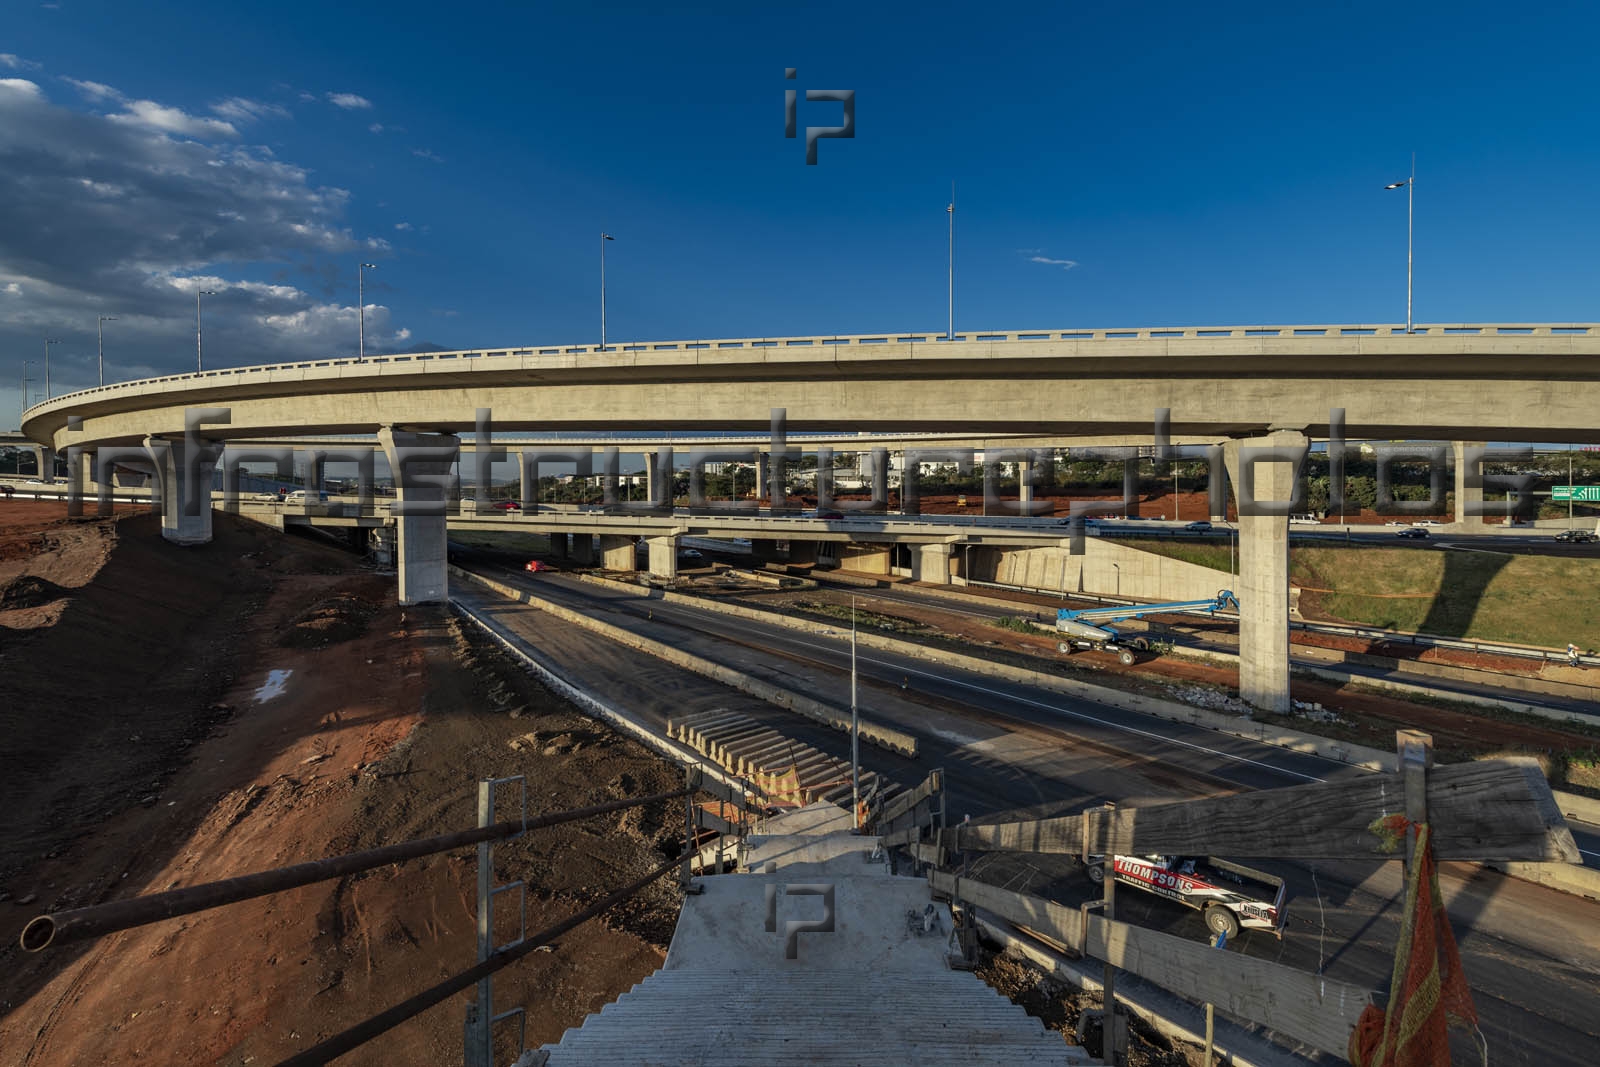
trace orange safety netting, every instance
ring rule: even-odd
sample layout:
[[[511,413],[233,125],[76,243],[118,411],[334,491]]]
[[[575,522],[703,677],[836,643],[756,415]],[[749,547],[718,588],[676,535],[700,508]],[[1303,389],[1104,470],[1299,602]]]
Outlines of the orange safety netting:
[[[1406,902],[1386,1012],[1369,1004],[1351,1034],[1347,1056],[1354,1067],[1451,1067],[1448,1027],[1451,1022],[1475,1030],[1477,1015],[1461,965],[1457,947],[1442,900],[1431,845],[1429,825],[1417,825],[1414,873],[1407,886]]]

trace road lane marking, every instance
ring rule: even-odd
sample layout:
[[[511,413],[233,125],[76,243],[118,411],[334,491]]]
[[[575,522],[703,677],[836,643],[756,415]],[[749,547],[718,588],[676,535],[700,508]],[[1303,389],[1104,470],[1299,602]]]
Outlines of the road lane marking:
[[[1226,752],[1188,741],[1025,697],[952,678],[942,676],[914,667],[894,664],[868,656],[861,658],[868,662],[890,670],[917,674],[922,677],[997,697],[1031,705],[1040,709],[1116,730],[1175,745],[1219,758],[1257,767],[1261,769],[1311,782],[1325,782],[1322,778]],[[782,633],[771,635],[774,641],[827,652],[834,655],[842,654],[838,649],[790,637]],[[671,606],[721,621],[714,612],[683,605]]]

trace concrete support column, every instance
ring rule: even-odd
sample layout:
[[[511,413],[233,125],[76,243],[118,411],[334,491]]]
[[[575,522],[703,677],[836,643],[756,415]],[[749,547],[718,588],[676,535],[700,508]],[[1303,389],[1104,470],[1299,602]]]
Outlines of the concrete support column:
[[[212,538],[212,487],[214,472],[220,449],[203,445],[197,447],[183,439],[145,438],[145,447],[157,465],[161,498],[162,534],[165,539],[176,544],[191,545],[208,543]]]
[[[34,444],[27,447],[35,458],[36,474],[41,480],[47,477],[45,470],[45,450],[44,446]]]
[[[316,451],[310,451],[307,472],[307,484],[308,496],[312,501],[316,500],[315,494],[323,490],[325,475],[325,457]]]
[[[1213,445],[1207,447],[1208,475],[1208,508],[1211,513],[1207,516],[1211,522],[1219,524],[1226,521],[1226,474],[1218,475],[1215,471],[1216,467],[1221,466],[1226,469],[1223,446]],[[1222,491],[1213,493],[1211,489],[1212,480],[1220,476],[1224,484]]]
[[[677,535],[668,535],[647,538],[649,574],[654,577],[674,580],[677,576],[677,561],[678,539]]]
[[[1483,502],[1483,492],[1481,480],[1476,488],[1469,488],[1466,483],[1470,471],[1466,456],[1467,449],[1484,447],[1484,442],[1455,441],[1453,445],[1455,465],[1454,520],[1463,532],[1481,532],[1484,526],[1484,519],[1480,509],[1477,514],[1468,514],[1468,503],[1474,505],[1475,511]]]
[[[656,468],[658,453],[652,451],[644,453],[646,486],[646,500],[652,502],[656,500],[656,494],[657,473]]]
[[[572,537],[571,556],[572,562],[579,566],[592,566],[595,561],[594,535],[587,533],[574,533]]]
[[[769,496],[770,469],[771,453],[758,451],[756,455],[756,474],[757,500]]]
[[[84,502],[94,490],[94,464],[96,453],[92,450],[82,450],[75,452],[69,450],[68,455],[67,485],[68,491],[68,517],[79,517],[83,516]]]
[[[912,558],[912,580],[947,586],[950,582],[949,567],[951,547],[948,543],[918,545],[914,548]]]
[[[606,570],[621,571],[631,571],[635,569],[635,538],[631,535],[600,535],[601,566]]]
[[[1020,504],[1027,505],[1033,501],[1033,487],[1031,483],[1031,477],[1033,466],[1031,459],[1022,459],[1017,461],[1019,492],[1018,500]]]
[[[406,605],[447,600],[448,595],[447,504],[448,490],[441,484],[449,474],[454,458],[434,450],[460,447],[456,436],[411,433],[384,427],[377,434],[396,481],[396,505],[421,509],[421,513],[391,510],[395,517],[399,604]]]
[[[1295,491],[1294,463],[1261,458],[1250,464],[1250,449],[1304,451],[1309,440],[1300,432],[1274,432],[1265,437],[1229,442],[1224,446],[1226,469],[1239,497],[1239,576],[1235,590],[1240,600],[1239,646],[1241,699],[1253,707],[1280,714],[1290,712],[1289,655],[1289,565],[1288,510]],[[1246,514],[1264,507],[1284,514]]]
[[[569,548],[570,542],[569,535],[564,533],[554,533],[547,535],[551,546],[551,552],[555,557],[565,559],[569,554]]]

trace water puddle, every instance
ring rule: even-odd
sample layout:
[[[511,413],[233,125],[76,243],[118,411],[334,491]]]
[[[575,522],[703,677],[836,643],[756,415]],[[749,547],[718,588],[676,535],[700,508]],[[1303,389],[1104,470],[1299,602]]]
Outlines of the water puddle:
[[[285,690],[287,681],[292,674],[292,670],[270,670],[267,676],[266,682],[254,692],[254,697],[258,704],[264,703],[282,694]]]

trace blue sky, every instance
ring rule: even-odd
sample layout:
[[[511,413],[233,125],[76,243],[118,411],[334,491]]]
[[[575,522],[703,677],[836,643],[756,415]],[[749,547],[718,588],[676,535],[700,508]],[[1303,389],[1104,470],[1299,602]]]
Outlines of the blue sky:
[[[957,329],[1404,321],[1406,193],[1382,191],[1417,159],[1416,321],[1592,321],[1600,317],[1600,159],[1592,47],[1600,22],[1594,5],[1038,5],[616,6],[274,3],[270,6],[13,2],[0,20],[0,425],[15,423],[22,359],[38,359],[51,336],[54,392],[95,383],[95,317],[105,314],[108,381],[193,367],[195,287],[205,284],[208,365],[355,354],[355,263],[368,260],[368,344],[372,351],[598,341],[598,233],[606,229],[610,340],[942,329],[945,320],[946,202],[958,182]],[[783,138],[783,91],[854,88],[858,136],[821,142],[819,166],[805,166],[803,138]],[[800,101],[799,126],[835,124],[839,105]]]

